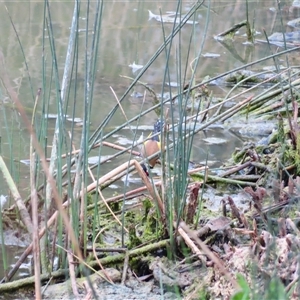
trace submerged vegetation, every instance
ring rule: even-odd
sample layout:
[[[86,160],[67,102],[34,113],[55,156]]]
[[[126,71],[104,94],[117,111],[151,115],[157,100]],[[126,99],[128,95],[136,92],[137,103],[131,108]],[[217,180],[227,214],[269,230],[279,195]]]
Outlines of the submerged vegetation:
[[[130,82],[120,98],[111,87],[116,103],[94,129],[91,125],[91,114],[100,107],[94,101],[97,66],[102,57],[99,48],[101,41],[104,1],[81,3],[76,0],[62,77],[58,66],[57,39],[52,21],[53,7],[45,0],[42,44],[43,48],[41,88],[35,94],[25,53],[12,19],[7,11],[22,52],[32,93],[33,109],[30,118],[22,103],[20,94],[15,91],[4,58],[0,57],[3,68],[0,72],[1,84],[29,135],[30,140],[28,152],[29,178],[25,200],[19,191],[14,161],[0,158],[0,168],[10,191],[11,204],[6,206],[0,197],[0,234],[4,275],[0,285],[0,296],[15,290],[16,298],[27,293],[21,288],[31,286],[36,298],[95,298],[114,297],[118,293],[121,298],[173,299],[299,299],[299,209],[300,133],[298,124],[299,104],[299,66],[290,66],[288,61],[283,69],[278,63],[278,59],[300,49],[297,45],[285,47],[274,54],[241,66],[212,78],[199,79],[197,75],[212,8],[197,0],[184,14],[181,1],[174,3],[175,12],[155,14],[149,10],[150,21],[160,23],[164,41],[145,65],[131,64],[135,78],[121,77]],[[208,152],[205,162],[190,161],[200,133],[218,125],[229,126],[241,122],[241,129],[256,137],[228,155],[229,160],[216,167],[209,165]],[[248,43],[255,40],[255,26],[251,24],[247,5],[246,20],[217,35],[216,39],[235,54],[232,47],[236,31],[245,27]],[[13,266],[9,266],[5,245],[7,237],[16,232],[23,236],[26,248]],[[157,86],[143,82],[143,76],[161,55],[165,57],[164,75],[160,95]],[[133,116],[124,107],[124,102],[137,87],[144,89],[140,114]],[[201,8],[206,14],[203,42],[197,53],[192,52],[198,24],[196,17]],[[139,137],[141,125],[152,113],[161,125],[159,130],[155,127],[147,138]],[[20,279],[13,278],[21,265],[32,254],[32,277]],[[123,130],[128,130],[133,138],[128,148],[112,142],[112,138]],[[56,104],[55,125],[52,140],[49,135],[49,105],[53,100]],[[187,56],[182,54],[181,45],[184,26],[191,26]],[[257,66],[268,59],[273,61],[275,69],[250,72],[248,67]],[[170,66],[174,47],[176,53],[177,84],[171,81]],[[226,96],[217,98],[213,95],[212,85],[231,87]],[[82,62],[84,66],[83,90],[78,89],[80,79],[78,70]],[[79,20],[84,20],[86,26],[84,40],[80,36]],[[121,115],[126,121],[118,126],[111,126],[111,121]],[[121,181],[118,193],[106,192],[108,188]],[[143,149],[150,140],[156,145],[150,154]],[[82,109],[81,127],[77,127],[78,104]],[[129,186],[134,175],[139,181],[139,187]],[[160,171],[157,177],[151,167],[156,163]],[[264,123],[272,124],[271,130],[264,131]],[[146,98],[153,102],[150,107],[144,107]],[[74,99],[75,104],[70,113],[69,102]],[[217,139],[206,139],[212,143],[224,143]],[[91,167],[92,153],[97,154]],[[107,105],[104,99],[100,99],[103,106]],[[189,67],[189,57],[194,57]],[[250,126],[259,120],[258,126]],[[78,58],[84,56],[83,62]]]

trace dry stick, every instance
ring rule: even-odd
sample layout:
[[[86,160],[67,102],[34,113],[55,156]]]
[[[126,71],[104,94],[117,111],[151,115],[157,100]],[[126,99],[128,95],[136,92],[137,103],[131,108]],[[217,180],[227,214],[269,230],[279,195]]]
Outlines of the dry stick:
[[[95,189],[96,187],[101,185],[107,181],[115,176],[116,176],[129,167],[134,166],[137,170],[148,190],[150,194],[157,203],[158,206],[160,210],[161,215],[163,216],[164,212],[164,207],[160,197],[157,191],[155,186],[154,186],[150,183],[149,179],[140,165],[140,163],[135,160],[131,160],[128,162],[126,162],[121,165],[108,173],[96,181],[91,184],[87,187],[87,192],[91,192],[90,191]]]
[[[135,165],[136,170],[137,168],[138,173],[142,179],[148,190],[152,198],[156,203],[156,204],[159,209],[161,218],[163,222],[165,218],[165,210],[163,202],[156,188],[156,185],[151,183],[148,177],[142,168],[140,164],[135,160],[134,159]]]
[[[33,243],[31,243],[26,249],[20,257],[10,272],[8,273],[7,278],[8,281],[13,277],[21,265],[25,260],[27,257],[31,252],[33,248]],[[58,215],[58,211],[56,211],[47,222],[47,228],[49,228],[56,219]],[[39,238],[40,238],[44,235],[46,230],[46,226],[42,228],[39,233]],[[0,283],[1,283],[6,280],[3,278]]]
[[[234,25],[230,28],[227,30],[223,32],[218,34],[217,37],[222,37],[227,35],[231,33],[234,33],[240,28],[247,25],[247,20],[245,20],[241,22]]]
[[[200,131],[217,121],[223,121],[233,115],[245,106],[252,100],[253,96],[251,96],[246,99],[235,105],[231,108],[229,109],[225,112],[207,122],[196,130],[191,133],[185,134],[184,139],[188,138],[190,135],[195,134]],[[203,113],[211,109],[216,107],[221,104],[216,104],[218,105],[213,106],[208,109],[203,111],[196,115],[192,116],[189,118],[187,118],[187,120],[191,120],[198,117],[198,115]],[[160,154],[162,150],[160,150],[153,154],[147,158],[149,160],[155,157]],[[247,184],[251,185],[253,183],[247,183],[240,181],[241,182],[237,181],[235,183],[238,184]],[[221,103],[224,103],[236,97],[237,96],[234,96]],[[169,148],[173,148],[174,144],[173,142],[172,144],[168,145]],[[209,177],[213,178],[213,175]],[[160,134],[161,133],[157,133],[156,135]],[[234,182],[231,181],[231,183],[234,183]]]
[[[112,87],[110,85],[110,88],[116,100],[125,119],[128,123],[130,130],[132,131],[130,124],[128,121],[127,115],[126,114],[116,94]],[[133,153],[132,151],[133,147],[138,146],[136,145],[131,145],[131,147],[132,148],[128,149],[130,154],[132,155]],[[146,96],[146,91],[144,94],[142,105],[144,104]],[[115,147],[113,148],[117,149],[119,148]],[[140,156],[140,152],[138,155]],[[109,143],[105,144],[108,145],[108,144]],[[123,148],[122,150],[124,150]],[[144,144],[144,141],[143,142]]]
[[[33,243],[31,243],[26,249],[14,266],[12,270],[8,273],[7,278],[9,280],[12,278],[18,269],[25,260],[27,257],[31,252],[33,248]],[[40,238],[45,234],[46,228],[50,227],[57,218],[59,212],[55,211],[53,215],[51,217],[47,222],[47,227],[46,226],[41,229],[39,233],[39,238]],[[109,174],[113,172],[114,173],[118,174],[122,168],[122,166],[125,170],[128,165],[128,163],[124,163],[123,165],[118,168],[117,169],[112,171],[105,176],[99,179],[101,184],[107,180],[108,180],[110,176]],[[97,186],[97,182],[96,182],[92,184],[87,188],[87,192],[91,191],[92,190]],[[70,201],[66,201],[62,206],[64,208],[68,207],[70,205]],[[155,195],[151,186],[148,179],[148,184],[149,182],[148,189],[150,193],[150,190],[152,194]],[[130,164],[135,164],[139,165],[139,163],[135,161]],[[1,167],[1,162],[2,158],[0,155],[0,169]],[[4,277],[1,281],[1,282],[6,281]],[[140,167],[142,174],[144,174],[144,172]],[[151,188],[149,189],[149,184]],[[155,197],[152,198],[156,199]],[[23,204],[23,202],[20,203]]]
[[[187,245],[192,251],[199,259],[202,263],[203,264],[207,263],[205,258],[199,249],[194,243],[188,235],[183,229],[179,227],[178,230],[178,232],[180,235],[184,240]],[[173,225],[176,226],[176,223]]]
[[[223,113],[222,116],[222,120],[227,118],[231,115],[237,112],[243,106],[247,103],[251,101],[252,97],[249,97],[243,101],[239,104],[235,105],[234,107],[230,109],[228,115],[227,115]],[[202,126],[197,130],[194,132],[196,133],[201,130],[208,126],[217,120],[219,119],[215,117],[212,121],[208,122]],[[122,149],[122,151],[126,151],[131,152],[132,145],[131,147],[125,148],[119,147],[121,146],[114,145],[113,147],[117,149],[118,148]],[[199,113],[200,114],[202,114],[220,105],[221,104],[217,104]],[[161,151],[159,151],[148,157],[148,159],[150,159],[158,155]],[[237,97],[239,95],[236,95],[222,102],[222,104],[233,99]],[[101,164],[113,158],[111,157],[101,162]],[[141,144],[145,141],[142,141],[136,144],[137,145]],[[188,119],[192,119],[196,117],[198,116],[193,116]],[[108,145],[110,144],[106,142],[101,142],[102,144],[106,143]],[[172,143],[169,147],[170,147],[174,146],[173,145]],[[117,153],[116,156],[120,155],[121,154]],[[185,135],[189,137],[190,134]],[[136,152],[137,156],[138,155],[140,154]],[[100,142],[99,144],[96,145],[100,145]],[[156,134],[157,135],[161,133]],[[132,152],[132,153],[136,154],[133,152]]]
[[[78,298],[79,300],[79,293],[77,287],[76,281],[76,277],[74,265],[74,263],[75,263],[72,255],[69,250],[67,253],[67,257],[69,262],[69,270],[71,285],[73,294],[77,300]]]
[[[42,292],[42,296],[46,290],[53,279],[53,275],[43,287]]]
[[[112,148],[112,149],[121,150],[121,151],[126,150],[126,148],[115,144],[103,141],[104,142],[101,142],[102,145]],[[130,153],[131,153],[136,156],[140,156],[140,152],[128,149],[127,152]],[[97,144],[94,146],[100,145],[100,144],[101,143]],[[141,142],[143,143],[146,141],[144,140]],[[134,145],[136,146],[139,144]]]
[[[229,177],[234,180],[241,181],[248,183],[248,182],[252,182],[256,183],[258,180],[262,178],[262,175],[233,175]]]
[[[20,101],[17,94],[12,87],[10,83],[9,78],[5,71],[2,78],[5,86],[10,97],[14,103],[24,123],[25,127],[32,137],[33,145],[41,159],[41,163],[45,174],[48,181],[52,189],[53,194],[58,210],[61,215],[67,231],[74,246],[74,248],[79,257],[81,262],[84,261],[75,235],[72,227],[70,223],[67,215],[63,208],[62,204],[62,200],[58,192],[56,187],[56,183],[52,175],[49,170],[49,169],[44,152],[37,139],[34,129],[31,124],[27,116],[23,106]],[[20,197],[18,202],[22,202]],[[28,212],[26,210],[27,216],[29,216]],[[29,224],[32,226],[30,221]]]
[[[92,148],[96,148],[101,146],[99,145],[102,145],[115,149],[121,150],[121,152],[119,152],[114,155],[110,156],[105,159],[101,161],[100,162],[100,166],[108,161],[112,160],[125,152],[132,153],[133,155],[140,156],[140,152],[132,150],[131,151],[132,146],[125,148],[121,146],[107,142],[103,141],[99,143],[94,145]],[[62,170],[64,170],[66,169],[68,165],[66,163],[62,168]],[[140,144],[145,142],[145,140],[144,140],[139,143],[138,143],[133,146],[136,146]],[[75,154],[80,150],[77,150],[75,151],[70,152]],[[66,155],[65,153],[64,155]]]
[[[260,107],[255,110],[252,110],[251,112],[251,116],[253,117],[270,113],[270,114],[273,113],[277,112],[277,109],[283,107],[284,105],[284,101],[280,101],[275,103],[274,103],[263,108]]]
[[[34,276],[31,276],[24,279],[20,279],[13,282],[6,283],[0,284],[0,294],[7,291],[16,290],[16,288],[20,288],[27,285],[34,284]],[[169,240],[163,240],[156,243],[149,245],[145,246],[145,247],[132,250],[129,251],[131,257],[135,257],[143,254],[151,252],[158,249],[165,248],[169,245]],[[124,260],[124,254],[117,254],[119,255],[114,255],[99,259],[103,265],[112,264],[119,262]],[[41,274],[41,280],[44,281],[49,280],[49,278],[57,278],[65,276],[66,270],[61,270],[55,271],[50,274]],[[85,266],[89,268],[94,272],[98,274],[102,279],[107,280],[101,273],[94,270],[92,266],[98,266],[97,262],[93,261],[88,266],[85,262]],[[63,248],[58,245],[58,247]]]
[[[55,220],[53,228],[54,234],[53,232],[52,240],[53,238],[52,243],[52,245],[51,250],[52,248],[51,256],[52,254],[51,260],[51,264],[49,268],[49,270],[53,270],[54,263],[55,259],[55,253],[57,253],[56,250],[56,245],[58,230],[58,218],[55,218]]]
[[[0,157],[0,168],[11,192],[19,211],[20,215],[22,221],[26,227],[28,232],[32,235],[34,230],[31,220],[30,216],[18,191],[18,190],[10,174],[2,157],[1,155]]]
[[[88,281],[85,281],[84,280],[83,285],[86,291],[86,295],[84,299],[85,300],[92,300],[93,298],[93,290],[92,290]]]
[[[109,157],[100,162],[100,164],[103,164],[108,161],[113,159],[113,158],[117,157],[125,152],[127,152],[136,156],[141,156],[141,153],[137,151],[132,150],[132,148],[144,144],[148,137],[145,138],[145,139],[135,143],[134,144],[132,147],[132,145],[126,148],[118,145],[106,142],[102,142],[95,145],[99,145],[102,144],[111,148],[120,150],[121,152],[116,153],[116,154]],[[157,133],[152,135],[152,138],[161,134],[160,132]],[[153,158],[155,155],[154,155],[152,155],[147,158],[149,159]],[[148,159],[146,158],[141,161],[142,163]],[[160,152],[156,152],[158,153]],[[156,157],[157,155],[156,153]]]
[[[41,252],[39,241],[39,235],[38,212],[38,200],[36,188],[35,173],[36,173],[35,164],[35,155],[32,140],[32,134],[30,137],[30,175],[31,195],[32,213],[33,231],[32,235],[33,247],[34,271],[35,281],[35,296],[37,300],[42,299],[41,290],[41,283],[40,279],[41,267],[41,263],[40,258]],[[31,125],[33,126],[35,117],[36,108],[41,91],[41,89],[39,89],[36,96],[32,117],[32,121]]]
[[[12,270],[8,273],[7,278],[7,280],[10,280],[15,274],[21,265],[32,251],[33,247],[33,243],[31,243],[26,249],[20,257],[19,259],[14,266]],[[47,226],[45,226],[40,230],[39,234],[39,238],[40,238],[45,234],[46,228],[49,228],[53,223],[53,222],[57,220],[58,215],[59,211],[55,211],[53,215],[51,217],[47,222]],[[70,205],[70,201],[68,200],[62,204],[62,207],[65,208],[69,206]],[[3,278],[0,283],[1,283],[6,280]],[[0,163],[1,161],[1,155],[0,157]]]
[[[122,148],[122,152],[130,152],[134,154],[137,154],[137,156],[140,156],[140,152],[132,151],[131,150],[132,146],[127,147],[129,148],[124,148],[120,146],[118,146],[121,150]],[[150,160],[158,155],[161,151],[159,151],[141,160],[140,163]],[[99,164],[102,164],[120,155],[120,153],[117,153],[117,154],[110,157],[100,162],[102,163]],[[126,170],[125,174],[120,173],[116,175],[115,181],[124,176],[128,173],[127,172]],[[144,143],[147,139],[147,138],[135,144],[135,146],[137,146]],[[133,169],[134,171],[134,166],[132,165],[128,167],[128,171],[131,172]],[[161,133],[158,133],[153,135],[151,136],[154,137],[160,134]],[[112,182],[109,183],[109,184],[110,185]]]
[[[224,76],[230,74],[235,71],[237,71],[246,67],[248,67],[271,58],[274,57],[294,51],[300,49],[300,47],[294,47],[296,48],[285,50],[283,51],[274,55],[274,54],[270,56],[256,61],[226,72],[211,79],[204,82],[202,82],[192,87],[190,90],[191,91],[214,80],[215,80]],[[215,109],[217,107],[240,96],[240,95],[246,93],[244,92],[227,99],[226,100],[200,112],[199,115],[205,113],[209,110]],[[200,127],[200,128],[197,132],[204,129],[205,128],[218,119],[214,118],[212,122],[209,122]],[[175,96],[171,98],[164,101],[163,100],[163,104],[167,103],[167,102],[175,100],[178,95],[175,95]],[[143,115],[157,108],[158,104],[142,113],[144,114]],[[263,82],[256,85],[251,88],[256,88],[263,84]],[[127,123],[126,123],[121,126],[121,129],[125,127]],[[190,120],[198,116],[192,116]],[[131,121],[137,120],[136,119],[136,118],[131,119]],[[106,137],[110,137],[109,133]],[[182,94],[186,93],[184,91]]]
[[[61,159],[71,156],[78,154],[80,151],[80,149],[76,150],[75,148],[73,151],[66,153],[62,154],[60,157]],[[95,145],[91,148],[96,148],[100,145],[98,143],[97,145]],[[47,161],[50,161],[51,159],[52,158],[47,158]],[[69,135],[70,137],[70,133],[69,131]]]
[[[129,260],[130,255],[129,254],[129,253],[128,249],[125,253],[125,257],[123,265],[123,271],[122,275],[121,284],[124,285],[125,283],[128,268]]]
[[[103,279],[108,282],[110,281],[107,281],[106,277],[96,270],[90,265],[87,263],[83,261],[83,265],[84,265],[89,269],[98,275]],[[80,259],[74,254],[75,253],[70,252],[66,249],[65,248],[58,245],[57,246],[57,247],[63,250],[67,253],[69,253],[78,260]],[[0,288],[1,290],[1,285]],[[105,273],[105,270],[104,271]]]
[[[121,150],[125,150],[128,152],[133,154],[134,155],[139,156],[140,154],[140,152],[132,150],[132,152],[130,149],[126,150],[127,149],[123,147],[116,144],[111,143],[109,142],[103,141],[100,143],[96,143],[98,144],[93,145],[92,149],[100,147],[100,145],[106,146],[112,148],[112,149]],[[66,158],[66,157],[75,155],[79,153],[80,152],[79,148],[78,150],[74,150],[72,151],[61,155],[61,158]],[[111,157],[100,163],[102,164],[108,160],[112,159],[113,158]],[[47,161],[50,161],[50,158],[47,158]]]
[[[245,181],[239,180],[235,180],[227,178],[220,177],[218,176],[211,175],[199,173],[194,176],[197,176],[201,178],[204,178],[206,175],[207,181],[208,182],[218,182],[226,184],[230,184],[246,186],[252,186],[254,187],[258,185],[254,182]]]
[[[258,169],[262,169],[262,170],[270,173],[272,170],[270,167],[262,163],[256,161],[252,161],[251,164],[252,166],[258,168]]]
[[[93,150],[95,148],[100,147],[100,145],[106,146],[115,149],[122,151],[120,152],[119,152],[114,155],[108,157],[100,162],[101,165],[107,162],[108,161],[113,160],[113,158],[117,157],[125,152],[127,152],[136,156],[140,156],[141,155],[140,152],[132,150],[132,146],[127,147],[127,148],[111,143],[103,141],[92,146]],[[80,151],[81,150],[77,150],[70,152],[61,156],[63,158],[72,155],[78,154]],[[134,147],[139,145],[145,142],[147,138],[138,143],[134,144]],[[66,169],[68,165],[66,163],[62,168],[62,170],[65,170]],[[51,159],[47,159],[48,162]],[[43,186],[39,187],[42,188]]]
[[[257,87],[262,84],[265,84],[273,80],[275,80],[289,70],[289,68],[285,70],[272,76],[264,80],[257,85],[253,86],[250,88],[248,88],[241,93],[242,94],[248,94],[249,92],[249,91],[253,90],[254,87]],[[246,82],[250,79],[254,77],[256,78],[257,76],[262,75],[270,71],[264,71],[257,74],[253,74],[243,79],[233,86],[231,90],[229,91],[225,97],[226,100],[230,95],[234,91],[242,84]],[[278,84],[274,85],[269,89],[267,89],[267,91],[273,89],[273,87],[277,85]]]
[[[111,252],[124,253],[129,249],[125,248],[118,248],[120,247],[112,248],[106,247],[104,248],[100,248],[98,247],[94,249],[98,252]],[[93,252],[93,249],[89,249],[89,248],[86,250],[90,251],[92,250]]]
[[[128,123],[128,119],[124,110],[115,92],[111,86],[110,87],[110,88],[117,102],[117,103],[119,106],[122,113],[125,118],[125,119]],[[144,103],[146,95],[146,93],[144,93],[143,103]],[[130,124],[129,127],[131,130]]]
[[[119,224],[122,228],[123,227],[122,223],[117,217],[111,209],[107,203],[98,185],[98,192],[102,199],[102,200],[108,209],[115,219]],[[111,86],[110,88],[122,112],[126,120],[128,121],[127,117],[120,102],[119,101],[117,96],[115,93],[115,92]],[[91,176],[94,182],[95,182],[95,179],[90,169],[89,170],[90,176]],[[120,147],[114,147],[118,145],[109,144],[114,146],[112,147],[115,148],[119,148],[120,150]],[[125,227],[124,229],[128,234],[128,231]],[[144,101],[145,99],[145,94],[144,96]],[[109,143],[105,144],[108,145],[108,144]],[[122,146],[121,148],[123,148]]]
[[[125,193],[125,194],[118,195],[110,198],[106,199],[106,202],[109,203],[116,202],[125,198],[136,196],[138,194],[143,194],[141,193],[147,190],[147,187],[145,186],[142,187],[138,188]],[[189,175],[196,173],[204,170],[208,168],[205,166],[203,167],[201,167],[190,170],[188,172]],[[158,181],[153,183],[155,186],[159,186],[161,185],[161,181]],[[96,204],[92,204],[88,206],[88,209],[92,209],[95,205]],[[100,200],[97,204],[98,205],[100,204]],[[120,177],[118,176],[119,177],[115,178],[116,180]]]
[[[185,222],[180,222],[178,230],[179,233],[182,233],[182,231],[185,233],[195,241],[202,250],[216,265],[223,274],[233,286],[233,287],[237,289],[239,287],[238,284],[231,274],[227,271],[221,260],[217,258],[204,242],[203,242],[198,238],[197,234],[186,225]]]
[[[163,220],[165,215],[164,207],[163,203],[158,192],[156,188],[156,185],[153,185],[150,181],[148,177],[142,168],[140,164],[140,163],[135,160],[132,160],[139,175],[146,186],[148,191],[153,199],[156,203],[160,211],[160,216],[161,216]]]
[[[224,121],[232,116],[243,109],[245,107],[249,105],[249,104],[252,100],[254,96],[251,96],[246,99],[242,101],[226,111],[226,114],[220,114],[218,120],[220,122]]]
[[[72,289],[74,295],[78,300],[80,297],[77,289],[76,276],[74,266],[74,257],[70,251],[67,251],[67,255],[69,263],[69,271]],[[80,223],[81,232],[80,230],[79,241],[80,245],[84,245],[84,232],[85,228],[84,221],[84,207],[85,201],[84,203],[85,193],[84,182],[82,182],[82,192],[80,198],[80,213],[79,217]],[[86,299],[89,299],[91,294],[92,294],[92,288],[87,283],[88,289],[85,290],[87,290]],[[72,145],[73,151],[77,151],[76,150],[74,143],[72,141]],[[70,140],[72,140],[71,135],[70,131],[69,134]],[[85,250],[86,250],[84,247],[84,255],[86,256]],[[75,162],[77,162],[77,159],[75,159]]]
[[[199,132],[210,125],[216,122],[217,121],[223,121],[230,117],[236,113],[251,102],[253,96],[251,96],[246,99],[235,105],[229,109],[225,112],[214,118],[202,125],[192,132],[186,134],[183,138],[185,139],[192,135],[193,135]],[[149,160],[153,158],[161,153],[161,151],[158,151],[152,155],[148,157],[148,161]],[[200,113],[189,118],[187,118],[187,121],[197,118],[198,115],[203,113],[205,110]],[[173,143],[168,145],[168,148],[173,148],[175,142]],[[210,109],[217,106],[217,105],[210,107]]]
[[[200,295],[199,291],[203,289],[203,286],[200,284],[198,284],[198,285],[193,291],[183,298],[183,300],[193,300],[195,299],[197,294],[199,293]]]
[[[101,144],[105,146],[110,147],[114,149],[120,150],[122,152],[117,153],[101,162],[99,163],[102,164],[106,162],[106,161],[111,160],[115,157],[119,156],[124,150],[124,152],[128,152],[132,155],[135,155],[140,156],[140,153],[136,151],[133,150],[133,147],[137,146],[139,144],[134,145],[134,144],[127,148],[127,149],[118,145],[107,142],[101,141],[101,142],[97,144],[95,144],[100,146]],[[128,119],[122,106],[115,92],[111,86],[110,87],[110,88],[126,120],[128,123]],[[146,95],[146,93],[144,93],[143,103],[144,103]],[[144,143],[145,141],[145,140],[141,142]],[[130,124],[129,127],[131,130]]]
[[[256,96],[252,103],[251,111],[252,110],[253,111],[263,104],[264,103],[271,100],[276,101],[278,101],[276,97],[278,95],[283,93],[281,92],[288,90],[292,87],[296,87],[300,84],[300,80],[298,79],[297,79],[288,84],[281,87],[283,88],[279,88],[275,90],[272,90],[276,87],[280,85],[280,83],[277,84],[273,87],[269,89],[265,92],[263,92],[259,95]]]
[[[143,182],[147,185],[141,189],[148,190],[153,196],[155,193],[156,189],[153,189],[151,184],[150,184],[149,180],[144,172],[141,168],[139,163],[135,161],[129,164],[125,163],[116,169],[112,171],[105,176],[99,179],[98,182],[99,183],[95,182],[89,186],[87,188],[86,192],[88,192],[96,188],[97,185],[101,185],[111,177],[111,175],[107,175],[113,172],[115,173],[113,174],[118,174],[129,165],[133,165],[134,164],[139,166],[140,174],[144,175],[146,178]],[[9,281],[14,275],[20,266],[25,260],[30,253],[31,253],[33,245],[31,243],[20,257],[19,259],[13,268],[9,273],[7,277]],[[56,211],[47,222],[47,228],[49,228],[56,219],[58,215],[58,211]],[[158,201],[158,205],[160,209],[161,212],[165,211],[164,210],[163,205],[159,197]],[[40,239],[44,234],[46,230],[46,227],[44,227],[40,230],[39,237]],[[66,201],[62,206],[65,208],[66,207],[70,204],[70,201]],[[158,182],[154,184],[159,186],[162,182]],[[195,170],[192,170],[188,172],[191,173]],[[2,282],[6,279],[5,278],[0,281]],[[132,192],[129,192],[124,195],[126,195]],[[154,197],[152,198],[156,199],[158,198]],[[114,201],[110,201],[108,202],[112,202]],[[0,158],[1,160],[1,155]]]
[[[247,166],[251,165],[251,161],[249,161],[245,163],[232,168],[218,176],[222,178],[223,177],[230,175],[239,171],[243,169],[249,167]]]
[[[107,281],[111,283],[111,284],[115,284],[114,283],[108,274],[103,267],[99,259],[98,258],[96,251],[96,241],[98,237],[105,229],[104,227],[102,230],[100,230],[94,239],[92,246],[92,248],[95,259],[98,263],[101,269],[106,277]]]
[[[141,85],[142,86],[147,90],[148,90],[153,97],[154,99],[154,103],[158,103],[159,101],[157,97],[156,93],[152,88],[148,86],[146,82],[143,82],[139,80],[137,80],[136,83]],[[135,78],[128,76],[124,75],[120,75],[121,78],[130,79],[128,80],[134,81],[135,79]]]
[[[111,203],[119,201],[125,198],[130,198],[135,196],[139,194],[142,195],[143,195],[143,192],[147,190],[147,187],[145,186],[138,188],[127,192],[123,194],[118,195],[107,199],[106,200],[107,203]],[[154,184],[157,186],[158,186],[162,183],[160,182],[155,182]],[[88,207],[89,209],[94,207],[95,204],[93,204]]]
[[[113,160],[113,158],[117,157],[125,152],[127,152],[136,156],[140,156],[141,154],[140,152],[132,150],[132,146],[127,147],[127,148],[111,143],[103,141],[100,141],[102,142],[96,144],[91,148],[96,148],[101,146],[99,145],[103,145],[114,149],[120,150],[122,152],[119,152],[114,155],[108,157],[100,162],[100,165],[105,163],[108,161]],[[72,151],[72,152],[67,154],[63,154],[62,157],[66,157],[68,155],[75,154],[79,153],[80,150],[75,150],[77,151]],[[134,147],[144,143],[147,139],[147,138],[135,144],[134,143]],[[66,169],[68,165],[66,163],[62,168],[62,170],[65,170]],[[152,136],[155,136],[159,134],[159,133],[156,134]]]
[[[110,179],[104,183],[100,186],[101,190],[101,191],[115,182],[119,179],[128,174],[128,172],[132,172],[135,169],[133,164],[132,166],[127,169],[126,169],[120,173],[119,173],[114,177]]]
[[[99,187],[98,185],[98,192],[104,203],[106,207],[117,222],[122,228],[122,223],[112,210],[110,206],[108,204]],[[96,181],[94,176],[90,168],[88,168],[88,170],[92,179],[95,182]],[[124,230],[128,233],[129,231],[124,226]]]

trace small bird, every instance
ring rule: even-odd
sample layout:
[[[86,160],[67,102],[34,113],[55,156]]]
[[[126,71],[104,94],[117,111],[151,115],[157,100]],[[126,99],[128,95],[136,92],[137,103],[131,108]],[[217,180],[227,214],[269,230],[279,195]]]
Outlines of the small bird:
[[[165,123],[160,121],[162,120],[157,120],[154,124],[153,130],[149,135],[147,139],[143,144],[141,147],[141,153],[144,158],[148,158],[149,157],[155,153],[161,150],[161,134],[160,134],[163,128],[164,124]],[[159,157],[159,155],[156,156],[148,160],[148,164],[151,169],[154,167]],[[141,165],[146,174],[149,175],[146,165],[142,162]]]

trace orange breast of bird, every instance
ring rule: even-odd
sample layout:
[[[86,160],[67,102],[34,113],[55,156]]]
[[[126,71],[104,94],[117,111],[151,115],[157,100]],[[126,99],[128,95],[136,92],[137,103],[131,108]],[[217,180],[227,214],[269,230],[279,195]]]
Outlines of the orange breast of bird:
[[[144,143],[142,151],[143,157],[147,157],[147,158],[157,152],[160,151],[160,144],[158,141],[150,139],[151,140],[148,140]],[[154,167],[159,157],[158,155],[150,159],[149,162],[150,167]]]

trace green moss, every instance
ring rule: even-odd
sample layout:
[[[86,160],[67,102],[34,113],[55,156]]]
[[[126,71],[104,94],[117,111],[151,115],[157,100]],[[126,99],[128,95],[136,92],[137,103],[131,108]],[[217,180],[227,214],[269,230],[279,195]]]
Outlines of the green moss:
[[[210,299],[210,297],[209,293],[206,288],[207,287],[203,287],[199,290],[198,295],[198,299],[201,300],[206,300]]]
[[[244,161],[245,155],[246,157],[247,151],[250,149],[245,147],[243,149],[239,149],[235,150],[233,154],[232,155],[232,159],[234,163],[241,163],[239,162]]]
[[[293,147],[288,147],[285,143],[283,158],[282,160],[284,165],[286,166],[291,165],[295,165],[296,170],[296,174],[299,175],[300,173],[300,134],[298,134],[298,136],[296,138],[296,149],[291,148]]]
[[[143,214],[139,211],[132,211],[126,212],[125,217],[125,224],[129,231],[129,241],[128,248],[130,249],[148,241],[153,240],[159,238],[164,235],[164,231],[162,225],[162,223],[159,218],[158,213],[152,201],[146,198],[143,202]]]
[[[113,212],[116,212],[121,210],[121,202],[112,202],[114,203],[109,204],[110,207]]]
[[[150,199],[146,198],[148,199],[146,199],[143,201],[144,215],[143,219],[145,220],[150,210],[153,206],[153,205]]]
[[[138,237],[137,237],[136,233],[136,229],[135,224],[132,224],[128,226],[129,232],[129,242],[127,246],[129,250],[136,247],[142,244],[142,240]]]
[[[148,213],[146,219],[144,234],[145,238],[148,240],[154,239],[157,238],[161,238],[164,234],[164,230],[162,225],[162,221],[161,223],[157,212],[156,209],[152,209],[152,213]]]
[[[222,38],[225,40],[233,40],[235,35],[235,32],[231,32],[229,33]]]
[[[87,199],[87,204],[89,205],[94,203],[94,199],[92,194],[90,193],[89,193],[86,195]]]

